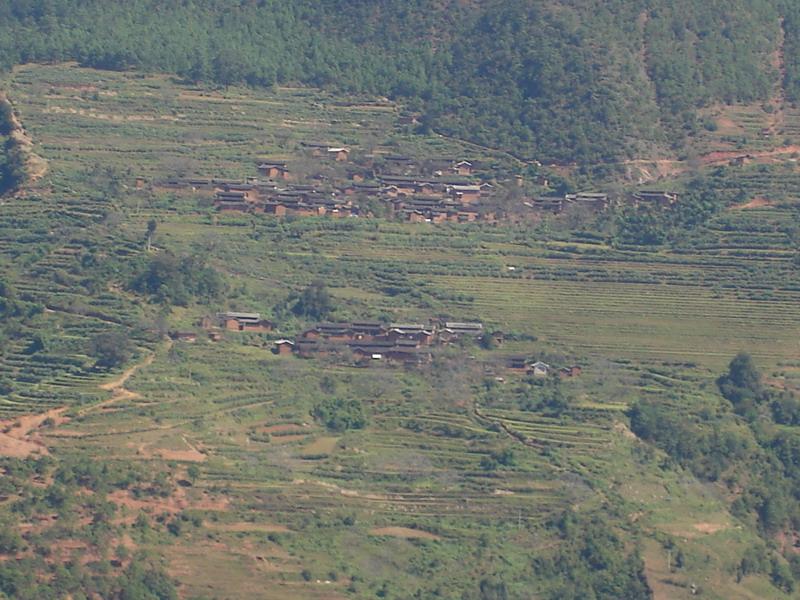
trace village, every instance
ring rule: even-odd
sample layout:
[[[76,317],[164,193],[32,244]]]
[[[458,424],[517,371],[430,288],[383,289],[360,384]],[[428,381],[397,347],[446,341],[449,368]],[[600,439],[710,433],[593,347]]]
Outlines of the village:
[[[487,350],[503,346],[506,337],[502,331],[486,329],[482,322],[431,319],[426,323],[390,323],[374,320],[342,322],[320,322],[301,332],[293,339],[280,337],[272,341],[271,352],[278,356],[291,356],[308,359],[332,356],[342,363],[358,366],[387,365],[407,367],[426,365],[432,362],[436,349],[466,342],[480,345]],[[229,311],[203,317],[196,325],[206,333],[210,342],[220,342],[226,333],[245,333],[268,334],[277,332],[277,324],[258,313]],[[581,375],[581,366],[571,364],[557,369],[543,361],[529,356],[510,355],[486,365],[486,374],[493,374],[497,369],[510,373],[545,378],[553,375],[563,378]],[[195,344],[199,338],[195,330],[169,332],[172,340]]]
[[[413,223],[443,223],[496,222],[509,207],[502,199],[500,192],[523,187],[526,181],[519,175],[501,183],[496,180],[495,165],[454,157],[437,157],[420,160],[406,155],[378,154],[353,155],[348,147],[330,143],[300,142],[300,149],[306,161],[304,174],[294,169],[288,161],[265,159],[255,163],[256,175],[238,179],[211,177],[172,178],[152,183],[154,190],[163,192],[188,193],[211,202],[219,213],[271,215],[277,217],[372,217],[380,209],[380,216]],[[612,198],[606,192],[551,193],[547,178],[538,177],[534,183],[546,192],[523,197],[520,206],[532,214],[559,214],[572,207],[596,213],[605,211],[619,202],[634,206],[669,207],[679,200],[675,192],[648,190],[636,191],[622,198]],[[145,187],[144,179],[138,178],[137,187]]]

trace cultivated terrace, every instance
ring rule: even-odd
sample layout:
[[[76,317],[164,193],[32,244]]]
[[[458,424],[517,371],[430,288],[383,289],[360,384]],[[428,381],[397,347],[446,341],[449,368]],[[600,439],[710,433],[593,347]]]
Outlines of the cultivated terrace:
[[[23,598],[455,598],[791,598],[800,574],[797,546],[800,427],[800,177],[790,155],[765,154],[770,148],[710,150],[695,161],[638,164],[629,179],[525,159],[429,130],[415,110],[378,96],[336,94],[309,87],[214,87],[135,71],[107,72],[61,63],[18,66],[1,80],[15,125],[0,132],[11,141],[3,163],[7,191],[0,202],[0,417],[0,595]],[[693,139],[700,149],[722,142],[710,127]]]

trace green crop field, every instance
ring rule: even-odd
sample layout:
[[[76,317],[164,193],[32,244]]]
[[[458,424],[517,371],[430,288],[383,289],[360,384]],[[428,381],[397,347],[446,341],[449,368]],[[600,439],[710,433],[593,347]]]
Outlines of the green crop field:
[[[101,72],[70,65],[19,66],[3,84],[48,171],[20,194],[4,198],[0,210],[0,266],[31,316],[16,337],[3,340],[0,377],[14,383],[0,401],[6,436],[46,448],[52,457],[100,457],[109,463],[142,465],[172,482],[168,493],[147,495],[122,486],[107,495],[117,508],[108,525],[108,538],[156,556],[185,598],[474,598],[482,580],[503,580],[510,598],[548,597],[558,591],[559,575],[536,573],[559,546],[558,519],[565,512],[607,511],[626,538],[623,551],[640,547],[650,583],[663,598],[690,598],[696,584],[705,598],[785,597],[762,571],[735,578],[743,553],[759,541],[757,530],[728,511],[733,491],[742,482],[704,481],[630,432],[627,410],[637,401],[654,399],[675,414],[722,414],[724,404],[713,383],[737,351],[749,351],[767,377],[790,389],[800,381],[800,277],[794,255],[800,179],[792,166],[744,168],[735,181],[753,197],[770,194],[771,205],[720,212],[682,244],[647,247],[617,244],[588,226],[567,229],[554,220],[439,225],[402,223],[381,218],[337,219],[218,214],[198,193],[162,191],[150,184],[174,176],[249,177],[259,157],[281,158],[302,174],[337,172],[303,154],[299,142],[320,139],[352,147],[353,161],[388,153],[466,157],[495,167],[502,190],[519,165],[503,154],[432,134],[416,134],[398,123],[403,108],[383,98],[342,98],[307,88],[205,90],[158,75]],[[378,365],[359,367],[332,357],[274,356],[271,342],[299,334],[311,321],[288,310],[286,303],[315,280],[324,280],[335,307],[331,319],[382,319],[387,321],[478,320],[506,337],[491,349],[470,341],[436,349],[431,363],[414,368]],[[134,266],[149,258],[144,242],[149,220],[157,221],[152,254],[201,255],[227,283],[221,299],[170,306],[129,289]],[[165,330],[194,330],[200,317],[224,310],[258,311],[278,324],[270,334],[226,332],[221,341],[165,342]],[[504,369],[506,358],[517,353],[545,359],[555,366],[582,365],[582,375],[545,385]],[[366,426],[334,431],[312,415],[322,398],[357,399],[366,416]],[[98,370],[87,347],[98,332],[134,331],[126,364]],[[55,421],[13,436],[20,415],[56,409]],[[678,570],[662,566],[679,548],[686,558]],[[145,536],[134,520],[142,512],[152,523]],[[501,200],[518,203],[512,190]]]

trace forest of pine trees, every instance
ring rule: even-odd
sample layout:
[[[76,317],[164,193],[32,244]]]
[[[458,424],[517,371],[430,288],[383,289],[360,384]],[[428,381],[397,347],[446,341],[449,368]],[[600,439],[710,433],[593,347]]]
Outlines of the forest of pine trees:
[[[694,109],[711,102],[752,101],[766,98],[778,76],[768,60],[777,42],[783,16],[786,54],[786,87],[789,100],[800,97],[800,8],[785,0],[715,0],[706,2],[641,0],[590,1],[485,0],[471,3],[426,0],[373,2],[346,0],[318,3],[309,1],[241,0],[237,3],[201,0],[167,4],[150,0],[106,2],[98,0],[11,0],[0,5],[0,69],[27,62],[76,60],[85,65],[105,69],[140,69],[172,73],[197,82],[270,86],[276,83],[300,83],[352,93],[378,94],[400,99],[422,112],[424,127],[543,161],[599,163],[633,155],[645,147],[677,147],[698,125]]]

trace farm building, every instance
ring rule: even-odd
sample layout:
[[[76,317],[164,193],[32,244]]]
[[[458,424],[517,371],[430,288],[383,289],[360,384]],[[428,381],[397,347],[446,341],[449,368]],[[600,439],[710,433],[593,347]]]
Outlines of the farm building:
[[[462,160],[453,165],[453,172],[459,175],[466,176],[472,175],[474,172],[474,167],[472,163],[466,160]]]
[[[484,328],[482,323],[478,322],[458,322],[446,321],[444,324],[444,329],[449,331],[457,335],[464,335],[477,337],[483,334]]]
[[[525,356],[512,356],[507,358],[506,363],[506,367],[508,370],[523,373],[527,373],[531,365],[531,362],[529,358]]]
[[[290,173],[287,164],[282,162],[272,162],[266,161],[260,163],[257,168],[260,175],[264,176],[270,179],[281,179],[286,180],[290,178]]]
[[[347,160],[349,156],[349,149],[342,147],[331,147],[326,150],[328,157],[332,157],[335,161],[340,162],[348,161]]]
[[[574,365],[561,368],[558,373],[560,377],[565,378],[574,377],[579,376],[582,372],[582,368],[577,365]]]
[[[550,374],[551,368],[548,364],[541,361],[535,361],[530,367],[529,373],[538,378],[542,378],[546,377]]]
[[[284,339],[280,339],[275,341],[273,345],[273,353],[279,355],[285,355],[292,354],[295,348],[295,344],[290,340]]]
[[[272,331],[274,328],[274,323],[266,319],[262,319],[260,313],[226,312],[217,314],[219,322],[225,329],[230,331],[253,332],[259,333]]]

